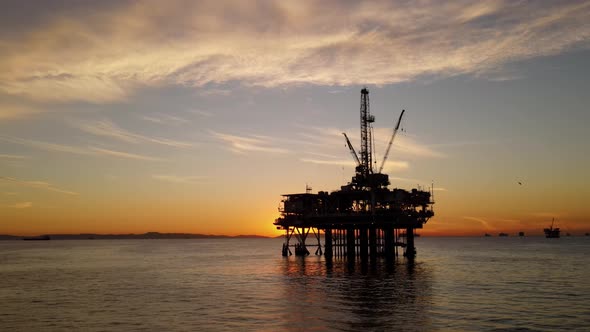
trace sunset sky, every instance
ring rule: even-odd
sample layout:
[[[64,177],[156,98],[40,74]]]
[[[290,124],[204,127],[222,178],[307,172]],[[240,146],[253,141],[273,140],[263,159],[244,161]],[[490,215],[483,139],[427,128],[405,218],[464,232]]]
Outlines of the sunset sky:
[[[394,187],[408,189],[435,184],[435,217],[426,224],[422,234],[459,235],[522,231],[537,235],[555,219],[562,231],[578,234],[590,231],[590,58],[590,2],[578,1],[251,1],[4,1],[0,6],[0,234],[185,232],[190,233],[279,235],[273,225],[282,194],[304,192],[307,183],[315,192],[336,190],[353,176],[354,164],[341,133],[346,132],[358,150],[360,90],[366,85],[370,92],[371,111],[375,116],[376,160],[381,160],[399,112],[405,108],[404,132],[397,136],[385,169]]]

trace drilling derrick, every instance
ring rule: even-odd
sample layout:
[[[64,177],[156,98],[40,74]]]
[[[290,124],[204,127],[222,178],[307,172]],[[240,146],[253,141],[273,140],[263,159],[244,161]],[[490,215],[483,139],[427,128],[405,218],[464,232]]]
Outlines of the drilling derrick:
[[[314,254],[321,255],[325,253],[326,258],[343,257],[353,262],[359,256],[361,262],[375,262],[378,256],[383,256],[390,260],[397,255],[399,246],[403,249],[404,256],[411,258],[415,256],[414,231],[421,228],[434,214],[432,207],[432,192],[418,189],[405,190],[397,188],[389,189],[389,176],[381,173],[405,111],[400,114],[380,167],[376,174],[373,169],[374,150],[372,124],[376,120],[370,112],[368,89],[364,88],[361,91],[360,118],[361,139],[360,156],[356,152],[346,133],[342,133],[356,165],[355,174],[349,183],[332,192],[321,191],[315,194],[308,190],[304,193],[284,194],[279,211],[281,215],[274,223],[278,228],[286,231],[282,254],[287,257],[292,254],[291,248],[294,247],[295,255],[305,256],[310,254],[307,246],[318,246]],[[318,243],[309,245],[306,241],[311,231]],[[324,246],[321,242],[320,232],[324,232]],[[295,244],[289,243],[293,239],[297,240]]]
[[[372,124],[376,119],[370,114],[369,99],[369,92],[365,87],[361,91],[360,119],[361,127],[361,168],[361,174],[366,180],[372,172]]]

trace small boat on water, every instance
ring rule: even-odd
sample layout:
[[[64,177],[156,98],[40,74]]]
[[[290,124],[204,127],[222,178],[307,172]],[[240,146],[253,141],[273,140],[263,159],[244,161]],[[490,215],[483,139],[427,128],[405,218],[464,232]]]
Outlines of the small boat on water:
[[[50,237],[47,235],[39,235],[41,236],[37,236],[23,237],[23,240],[28,241],[33,241],[46,240],[50,240]]]
[[[502,237],[506,237],[509,235],[506,233],[499,233],[499,235],[497,236]]]
[[[553,218],[551,226],[549,228],[545,228],[544,231],[546,238],[559,238],[560,236],[560,228],[554,228],[554,218]]]
[[[485,232],[484,237],[490,237],[492,236],[488,233],[486,233]]]

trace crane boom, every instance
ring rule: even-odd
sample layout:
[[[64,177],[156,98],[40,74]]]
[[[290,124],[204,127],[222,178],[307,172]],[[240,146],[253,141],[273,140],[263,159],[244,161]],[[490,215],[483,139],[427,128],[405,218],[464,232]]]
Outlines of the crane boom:
[[[389,152],[395,137],[397,133],[401,123],[402,118],[404,114],[405,110],[402,110],[401,114],[400,115],[389,142],[380,167],[379,169],[379,173],[381,173],[384,167],[386,161],[388,157]]]
[[[345,132],[341,134],[343,134],[345,138],[350,151],[354,159],[357,164],[358,167],[359,165],[360,167],[361,163],[356,152],[349,139]]]

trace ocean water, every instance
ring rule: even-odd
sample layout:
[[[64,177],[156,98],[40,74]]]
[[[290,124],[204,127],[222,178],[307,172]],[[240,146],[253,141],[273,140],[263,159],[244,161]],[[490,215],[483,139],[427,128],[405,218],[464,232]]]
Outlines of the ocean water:
[[[572,237],[548,239],[538,237],[476,238],[436,238],[422,237],[416,239],[418,255],[412,264],[400,256],[393,266],[380,262],[374,266],[352,265],[336,259],[330,264],[318,256],[284,258],[280,254],[282,239],[114,240],[0,241],[0,331],[394,331],[590,331],[590,237]]]

